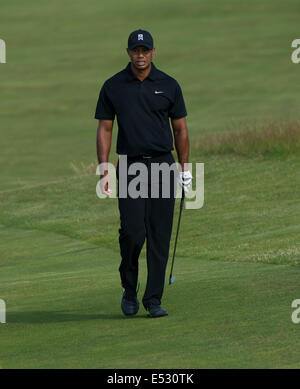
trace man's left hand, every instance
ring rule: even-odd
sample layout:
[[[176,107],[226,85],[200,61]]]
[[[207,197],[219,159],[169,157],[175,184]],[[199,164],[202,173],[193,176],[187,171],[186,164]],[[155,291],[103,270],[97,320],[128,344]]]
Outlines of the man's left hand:
[[[193,178],[189,170],[187,170],[179,173],[178,182],[184,190],[186,194],[189,190],[191,186],[192,182],[192,178]]]

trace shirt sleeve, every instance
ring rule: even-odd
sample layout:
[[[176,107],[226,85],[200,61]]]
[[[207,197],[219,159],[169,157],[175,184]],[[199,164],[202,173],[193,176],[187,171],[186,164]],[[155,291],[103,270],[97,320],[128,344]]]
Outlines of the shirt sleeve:
[[[178,119],[187,116],[187,113],[184,100],[183,97],[182,91],[180,86],[177,82],[176,84],[175,95],[173,103],[170,108],[169,111],[169,117],[174,119]]]
[[[107,86],[105,82],[100,91],[95,114],[95,119],[112,120],[114,120],[115,116],[115,110],[113,104],[110,99],[107,92]]]

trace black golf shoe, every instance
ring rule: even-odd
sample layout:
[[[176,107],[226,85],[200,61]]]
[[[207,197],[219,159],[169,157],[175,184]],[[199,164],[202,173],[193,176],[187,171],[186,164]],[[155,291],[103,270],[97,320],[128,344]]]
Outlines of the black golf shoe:
[[[129,297],[131,298],[126,297],[125,293],[124,291],[123,296],[121,302],[121,308],[125,316],[134,315],[138,312],[139,308],[139,302],[137,298],[138,297]]]
[[[168,312],[159,305],[152,305],[147,308],[148,317],[153,318],[161,317],[169,315],[168,314]]]

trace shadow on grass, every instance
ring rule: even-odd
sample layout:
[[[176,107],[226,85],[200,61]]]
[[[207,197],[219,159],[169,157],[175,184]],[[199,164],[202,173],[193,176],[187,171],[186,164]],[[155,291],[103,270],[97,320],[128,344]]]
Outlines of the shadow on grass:
[[[12,323],[48,323],[71,322],[81,321],[100,320],[119,320],[146,319],[146,312],[144,315],[140,314],[133,316],[125,316],[121,313],[119,314],[105,313],[107,314],[101,313],[90,314],[88,313],[84,314],[76,313],[68,313],[60,311],[30,311],[26,312],[7,312],[6,320],[7,324]]]

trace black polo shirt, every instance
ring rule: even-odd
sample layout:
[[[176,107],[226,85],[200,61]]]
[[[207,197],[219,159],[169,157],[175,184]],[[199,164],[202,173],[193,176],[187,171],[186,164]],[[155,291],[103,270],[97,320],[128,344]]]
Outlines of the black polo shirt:
[[[154,152],[167,152],[173,150],[173,137],[169,121],[169,117],[175,119],[185,117],[187,114],[181,89],[177,81],[163,72],[157,69],[153,63],[151,65],[151,71],[147,78],[141,81],[134,76],[129,62],[126,68],[106,81],[101,89],[96,109],[95,119],[113,120],[117,116],[118,127],[117,150],[117,154],[126,154],[131,157],[141,155],[148,155]]]

